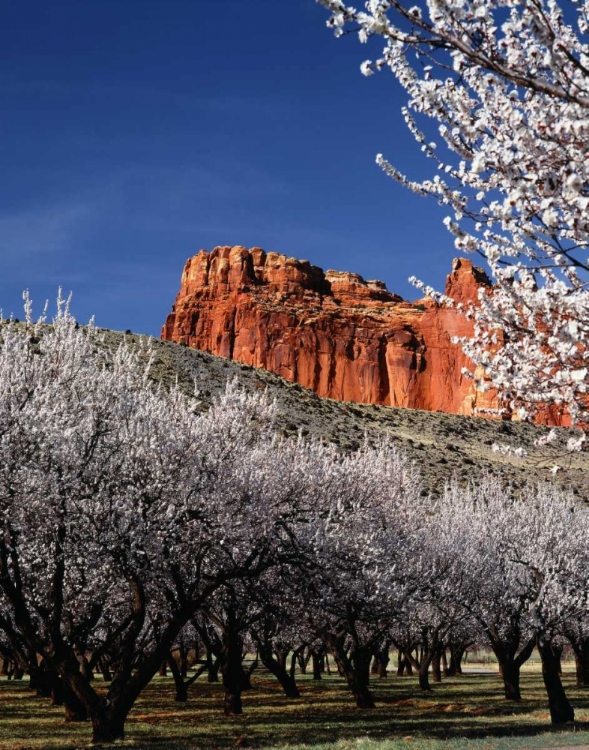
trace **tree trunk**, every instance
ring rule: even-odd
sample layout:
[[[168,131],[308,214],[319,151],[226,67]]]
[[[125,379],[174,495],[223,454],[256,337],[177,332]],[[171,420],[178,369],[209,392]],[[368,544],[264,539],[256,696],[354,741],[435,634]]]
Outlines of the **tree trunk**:
[[[389,651],[390,644],[387,642],[379,649],[375,651],[371,669],[371,674],[376,675],[382,679],[387,679],[387,668],[390,660]]]
[[[397,651],[397,677],[401,677],[404,675],[406,659],[402,651],[399,648]]]
[[[186,648],[182,646],[178,649],[180,660],[180,673],[182,678],[186,680],[188,673],[188,652]]]
[[[226,715],[239,715],[243,714],[241,696],[244,685],[244,672],[242,664],[243,652],[243,645],[238,626],[234,613],[229,609],[226,625],[223,629],[222,658],[222,667],[223,683],[225,691],[225,699],[224,706]]]
[[[219,682],[220,659],[214,657],[211,651],[207,650],[207,662],[208,666],[207,675],[207,683],[215,683]]]
[[[99,659],[99,668],[101,672],[104,681],[109,683],[112,679],[112,675],[105,659]]]
[[[564,632],[571,645],[575,656],[576,674],[576,681],[577,687],[582,688],[589,687],[589,638],[579,637],[575,632]]]
[[[274,658],[270,647],[263,646],[259,648],[259,655],[261,660],[264,665],[274,676],[283,688],[286,697],[291,698],[299,698],[300,694],[295,680],[281,664]]]
[[[309,659],[309,655],[305,653],[305,648],[304,646],[296,651],[297,657],[297,662],[300,671],[302,675],[305,675]]]
[[[431,662],[432,672],[432,682],[438,683],[442,681],[441,664],[441,653],[438,651],[433,657]]]
[[[552,646],[557,662],[558,673],[561,677],[563,673],[562,666],[562,660],[563,646]]]
[[[63,685],[60,678],[56,677],[53,684],[52,688],[51,697],[51,705],[58,706],[64,706],[64,690]]]
[[[93,734],[92,739],[95,744],[106,743],[112,743],[118,740],[124,739],[124,727],[128,711],[123,714],[119,711],[115,713],[110,711],[104,705],[92,719]]]
[[[419,681],[419,686],[423,691],[427,691],[431,690],[429,682],[429,661],[423,658],[419,667],[418,679]]]
[[[500,671],[504,686],[504,695],[507,700],[516,701],[521,701],[520,682],[520,665],[513,659],[505,659],[500,664],[501,669]]]
[[[504,694],[506,699],[512,701],[521,701],[520,682],[520,671],[522,666],[530,657],[536,645],[536,639],[532,638],[522,646],[520,642],[520,634],[518,630],[499,638],[495,626],[488,631],[489,642],[498,662],[500,676],[504,685]]]
[[[430,648],[426,649],[424,645],[421,646],[414,657],[410,651],[405,651],[404,656],[407,663],[414,668],[418,670],[418,680],[420,688],[425,691],[431,690],[429,682],[429,668],[436,654],[439,654],[439,649],[433,643]]]
[[[589,651],[584,648],[577,648],[573,647],[575,655],[576,673],[576,681],[577,687],[584,688],[589,686]]]
[[[465,650],[463,648],[450,645],[450,661],[448,669],[448,676],[454,676],[463,674],[461,665]]]
[[[355,698],[357,708],[368,709],[374,708],[374,700],[369,688],[369,677],[371,656],[369,647],[358,647],[352,650],[349,658],[340,638],[330,638],[330,646],[340,674],[346,679],[348,686]]]
[[[294,650],[291,656],[290,667],[290,675],[292,679],[294,679],[296,671],[297,661],[297,652],[295,651]]]
[[[54,694],[56,683],[59,683],[59,676],[52,670],[48,668],[43,661],[38,667],[31,665],[30,677],[31,679],[31,685],[36,691],[38,697],[44,697],[51,698]],[[62,705],[63,699],[61,703],[53,705]]]
[[[374,700],[369,687],[370,665],[371,658],[369,649],[365,648],[355,648],[351,655],[351,661],[353,665],[354,678],[353,681],[353,691],[356,698],[356,704],[358,708],[367,709],[375,708]]]
[[[441,652],[442,671],[444,676],[446,677],[450,676],[448,661],[447,662],[446,648],[443,648]]]
[[[59,680],[60,686],[60,695],[65,711],[65,722],[73,722],[86,721],[88,718],[88,714],[87,710],[81,701],[69,686],[64,683],[63,680]]]
[[[90,664],[86,656],[83,654],[80,658],[80,669],[81,673],[85,676],[88,681],[92,681],[94,678],[93,670],[91,669]]]
[[[322,656],[317,652],[313,650],[311,653],[312,664],[313,680],[322,680]]]
[[[247,670],[242,666],[243,677],[242,682],[242,690],[252,690],[251,676],[258,666],[258,653],[255,658],[252,662]]]
[[[173,655],[170,653],[168,660],[168,664],[173,677],[175,688],[175,701],[180,702],[186,702],[188,699],[188,687],[182,677],[181,671]]]
[[[538,637],[538,649],[542,663],[542,674],[549,702],[549,706],[552,725],[560,725],[574,721],[574,711],[567,697],[560,678],[560,658],[561,650],[553,648],[552,644],[545,642],[542,637]]]

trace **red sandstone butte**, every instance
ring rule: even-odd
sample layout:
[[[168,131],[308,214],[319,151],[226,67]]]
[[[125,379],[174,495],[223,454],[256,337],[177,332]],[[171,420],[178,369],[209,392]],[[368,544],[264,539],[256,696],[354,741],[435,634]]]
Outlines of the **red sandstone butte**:
[[[203,250],[186,262],[178,296],[162,330],[162,338],[265,369],[312,390],[324,398],[473,415],[478,407],[492,406],[489,396],[477,392],[460,370],[470,363],[452,337],[471,334],[470,323],[458,312],[426,300],[413,304],[388,291],[381,281],[366,281],[358,274],[323,270],[304,261],[260,249],[224,246],[209,253]],[[490,284],[485,274],[468,260],[456,259],[447,280],[446,292],[459,302],[475,299],[479,286]]]

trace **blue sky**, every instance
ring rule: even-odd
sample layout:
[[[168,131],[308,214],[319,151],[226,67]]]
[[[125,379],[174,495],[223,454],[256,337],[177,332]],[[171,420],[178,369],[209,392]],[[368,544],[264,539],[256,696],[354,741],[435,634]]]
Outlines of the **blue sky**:
[[[74,293],[74,312],[82,322],[94,314],[100,326],[157,334],[176,294],[184,261],[200,249],[227,244],[253,245],[307,259],[317,265],[383,279],[392,290],[414,299],[418,294],[406,281],[412,273],[440,288],[454,255],[452,239],[441,225],[444,210],[394,184],[373,163],[379,151],[415,178],[430,174],[430,167],[405,129],[399,110],[404,98],[389,72],[365,79],[358,70],[363,58],[377,54],[351,37],[336,40],[325,26],[327,12],[311,0],[4,0],[0,5],[0,258],[0,308],[20,315],[22,289],[29,288],[39,307],[61,285]]]

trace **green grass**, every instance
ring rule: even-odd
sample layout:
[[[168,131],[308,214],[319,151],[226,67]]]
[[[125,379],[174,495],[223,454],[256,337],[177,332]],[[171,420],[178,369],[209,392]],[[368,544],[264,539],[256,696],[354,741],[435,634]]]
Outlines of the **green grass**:
[[[301,700],[288,701],[269,675],[262,672],[254,676],[253,689],[244,694],[244,716],[227,719],[222,713],[222,686],[198,682],[192,686],[188,704],[176,704],[170,678],[155,678],[129,716],[126,740],[117,747],[154,748],[229,748],[237,746],[321,750],[396,750],[413,747],[428,750],[503,750],[507,749],[589,747],[589,690],[583,691],[574,687],[571,670],[567,670],[564,679],[579,722],[578,731],[551,732],[546,701],[539,673],[529,671],[522,676],[523,702],[509,705],[502,697],[500,681],[496,675],[470,675],[446,680],[427,694],[420,693],[414,678],[375,680],[373,685],[378,707],[371,711],[356,710],[341,679],[332,675],[317,684],[307,677],[300,677]],[[47,699],[37,699],[27,688],[27,683],[10,682],[3,678],[0,682],[0,750],[77,748],[89,745],[90,729],[89,723],[69,724],[64,723],[62,709],[51,707]]]

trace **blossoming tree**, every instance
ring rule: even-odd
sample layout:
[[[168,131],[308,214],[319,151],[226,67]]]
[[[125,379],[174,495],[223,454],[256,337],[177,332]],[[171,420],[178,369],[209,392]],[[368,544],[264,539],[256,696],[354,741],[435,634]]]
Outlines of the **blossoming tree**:
[[[275,439],[273,404],[263,395],[247,395],[233,385],[204,415],[195,410],[194,400],[175,389],[168,391],[150,382],[136,355],[124,343],[114,355],[107,355],[94,328],[80,329],[63,301],[51,326],[4,324],[0,332],[0,626],[21,652],[35,654],[67,690],[68,718],[90,718],[96,740],[109,741],[122,737],[126,716],[139,695],[168,656],[180,632],[220,588],[234,581],[256,577],[276,564],[294,564],[311,544],[317,507],[296,455],[298,444]],[[94,689],[86,660],[109,651],[112,680],[105,695]]]
[[[589,86],[588,3],[577,0],[566,3],[553,0],[427,0],[411,4],[395,0],[367,0],[364,10],[357,10],[341,0],[317,0],[331,12],[328,23],[338,35],[355,32],[363,43],[382,40],[376,57],[361,64],[365,76],[389,68],[408,95],[403,116],[420,149],[431,159],[436,172],[431,178],[415,183],[381,154],[376,161],[388,175],[421,195],[430,196],[448,207],[447,226],[458,250],[480,254],[490,268],[496,285],[463,311],[474,319],[474,336],[461,342],[483,376],[477,377],[479,388],[497,387],[505,406],[527,420],[544,410],[579,427],[579,434],[569,440],[569,450],[582,450],[585,440],[583,429],[588,422],[587,371],[589,324],[588,262],[589,226]],[[450,300],[415,282],[441,302],[452,305]]]

